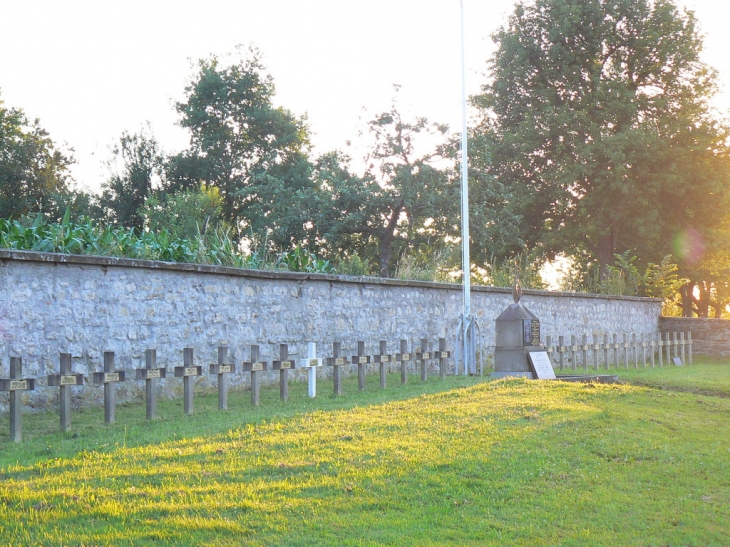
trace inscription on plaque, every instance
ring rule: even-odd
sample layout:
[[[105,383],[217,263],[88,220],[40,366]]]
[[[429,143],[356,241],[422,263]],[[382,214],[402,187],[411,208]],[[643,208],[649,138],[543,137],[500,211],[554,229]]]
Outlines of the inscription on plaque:
[[[120,381],[120,377],[119,373],[115,372],[111,373],[104,373],[104,383],[116,382]]]
[[[390,355],[380,355],[379,358],[379,362],[383,363],[387,363],[390,362]]]
[[[10,381],[10,385],[9,387],[10,391],[21,390],[27,390],[28,388],[28,381],[26,380],[12,380]]]
[[[307,359],[307,366],[310,367],[314,367],[321,366],[321,359],[317,358],[311,358]]]
[[[255,362],[251,364],[251,371],[263,371],[264,369],[264,363],[262,362]]]
[[[344,365],[346,361],[345,358],[335,358],[334,363],[335,366],[339,366]]]
[[[161,378],[161,374],[159,369],[148,369],[146,374],[147,378],[151,379],[156,378]]]
[[[426,360],[431,358],[431,356],[430,352],[426,352],[421,354],[421,358],[422,360]]]
[[[578,346],[571,346],[571,351],[575,351],[574,352],[579,350]]]
[[[230,364],[223,364],[218,366],[218,373],[221,374],[226,373],[230,373],[232,372],[232,368]]]
[[[196,376],[199,369],[195,366],[192,367],[184,367],[184,371],[183,372],[184,376]]]
[[[435,353],[435,357],[443,359],[449,358],[450,356],[450,352],[446,351],[441,351],[443,352],[437,352]]]
[[[61,375],[60,378],[60,385],[63,386],[72,385],[76,385],[77,381],[77,379],[75,375]]]
[[[358,359],[358,364],[367,364],[369,361],[369,357],[365,356],[359,356]]]
[[[583,345],[582,348],[583,351],[588,351],[590,348],[590,346],[588,345]]]
[[[601,345],[600,344],[596,344],[594,345],[593,346],[593,350],[599,350],[601,349]]]
[[[289,369],[293,368],[293,362],[291,361],[281,361],[279,365],[280,369]]]
[[[534,372],[537,379],[556,379],[554,371],[547,352],[529,352],[528,355]]]
[[[540,324],[539,320],[523,319],[523,345],[540,346]]]
[[[401,355],[401,361],[410,361],[411,359],[411,355],[407,353]]]

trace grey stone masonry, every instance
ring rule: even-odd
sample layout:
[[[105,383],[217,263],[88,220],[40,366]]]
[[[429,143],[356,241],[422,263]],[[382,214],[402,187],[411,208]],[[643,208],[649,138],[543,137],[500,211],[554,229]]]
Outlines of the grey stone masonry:
[[[183,348],[194,348],[195,365],[203,365],[205,373],[195,380],[197,389],[216,388],[218,379],[208,373],[208,363],[216,363],[218,346],[228,346],[230,363],[247,362],[251,345],[258,344],[264,362],[278,359],[280,344],[288,344],[290,359],[306,358],[307,342],[316,342],[327,358],[334,342],[342,342],[342,355],[355,355],[358,340],[365,341],[365,354],[378,354],[380,340],[386,340],[389,352],[396,352],[400,340],[408,340],[408,347],[416,348],[424,337],[432,346],[445,337],[447,350],[456,350],[456,332],[463,304],[461,286],[452,284],[270,271],[255,271],[202,265],[2,250],[0,254],[0,378],[9,376],[9,357],[22,357],[25,376],[39,378],[34,392],[23,393],[24,405],[39,409],[58,404],[59,389],[46,387],[46,375],[59,372],[59,353],[72,354],[72,372],[90,380],[92,373],[102,371],[104,351],[114,352],[117,370],[131,370],[145,367],[145,349],[156,349],[156,366],[168,368],[168,378],[157,381],[158,396],[181,396],[181,383],[171,376],[174,366],[183,366]],[[523,301],[540,320],[543,338],[569,332],[601,336],[618,332],[657,332],[662,301],[654,299],[524,290]],[[510,288],[472,287],[472,308],[480,328],[482,344],[490,355],[494,348],[494,320],[512,300]],[[145,380],[117,384],[117,401],[144,400]],[[92,385],[73,387],[73,406],[101,402],[101,390]],[[231,387],[248,385],[250,374],[230,374]],[[278,380],[278,371],[264,373],[263,381]],[[291,379],[303,379],[307,372],[294,369]],[[0,395],[0,411],[7,411],[7,396]],[[347,364],[342,373],[353,374],[355,367]],[[378,364],[370,363],[367,372],[375,374]],[[332,374],[326,366],[319,374]]]

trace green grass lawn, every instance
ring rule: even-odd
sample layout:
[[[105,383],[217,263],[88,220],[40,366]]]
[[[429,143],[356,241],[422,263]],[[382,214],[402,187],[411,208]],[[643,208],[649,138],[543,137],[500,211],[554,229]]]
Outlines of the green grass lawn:
[[[667,390],[682,391],[725,397],[730,397],[730,362],[726,360],[716,359],[705,357],[695,357],[693,365],[682,366],[646,367],[640,366],[636,369],[630,364],[629,369],[621,368],[612,368],[607,372],[603,369],[599,370],[598,374],[618,374],[621,380],[629,382],[633,384]],[[587,374],[593,372],[580,369],[574,371],[570,370],[556,371],[557,374]]]
[[[320,397],[307,400],[305,385],[292,385],[292,401],[279,403],[276,385],[262,389],[262,407],[250,408],[248,393],[232,393],[228,412],[217,412],[215,396],[196,397],[196,416],[183,417],[180,400],[160,404],[160,421],[145,424],[143,403],[118,408],[118,424],[105,427],[101,408],[74,414],[74,432],[64,435],[57,433],[57,414],[25,415],[25,441],[17,446],[0,437],[0,545],[399,545],[730,546],[730,398],[635,386],[454,378],[400,386],[393,375],[385,392],[376,389],[377,377],[368,377],[368,391],[358,394],[354,378],[348,378],[343,399],[330,396],[331,384],[320,384]]]

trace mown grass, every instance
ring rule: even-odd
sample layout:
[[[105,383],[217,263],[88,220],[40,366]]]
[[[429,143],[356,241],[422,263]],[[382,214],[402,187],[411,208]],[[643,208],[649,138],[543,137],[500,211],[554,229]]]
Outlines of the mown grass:
[[[730,364],[729,360],[707,357],[694,357],[694,365],[681,366],[667,365],[663,367],[645,367],[641,366],[635,370],[632,363],[628,369],[623,368],[609,369],[608,374],[618,374],[623,381],[627,381],[633,384],[667,390],[681,391],[725,397],[730,397]],[[579,369],[575,371],[555,371],[559,374],[584,374],[593,372]],[[602,369],[597,373],[605,375],[606,370]]]
[[[730,545],[730,441],[727,434],[730,399],[632,386],[452,378],[379,391],[374,386],[361,395],[348,378],[346,398],[335,399],[320,388],[320,398],[310,402],[303,393],[304,386],[293,386],[291,403],[277,403],[274,389],[264,390],[261,409],[251,409],[244,393],[231,398],[231,412],[214,411],[215,399],[196,398],[196,416],[184,418],[175,404],[160,409],[164,419],[145,427],[142,407],[120,409],[117,426],[100,427],[101,410],[75,415],[76,438],[42,431],[19,447],[4,443],[0,471],[0,545],[363,545]],[[123,420],[129,420],[125,447]]]

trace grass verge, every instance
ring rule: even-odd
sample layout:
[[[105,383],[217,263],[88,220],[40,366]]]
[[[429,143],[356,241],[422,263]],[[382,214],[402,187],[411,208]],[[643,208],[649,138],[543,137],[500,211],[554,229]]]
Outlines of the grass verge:
[[[349,377],[346,398],[305,399],[304,386],[292,386],[292,402],[280,404],[275,390],[266,388],[260,409],[248,408],[245,392],[227,414],[214,411],[215,399],[197,398],[195,417],[184,417],[174,401],[160,413],[171,418],[144,425],[142,408],[120,408],[118,425],[105,428],[98,409],[74,416],[77,437],[38,432],[26,445],[4,445],[0,469],[0,545],[552,545],[579,546],[724,545],[730,544],[730,441],[727,434],[730,399],[620,385],[573,384],[509,379],[491,382],[458,378],[359,393]]]

